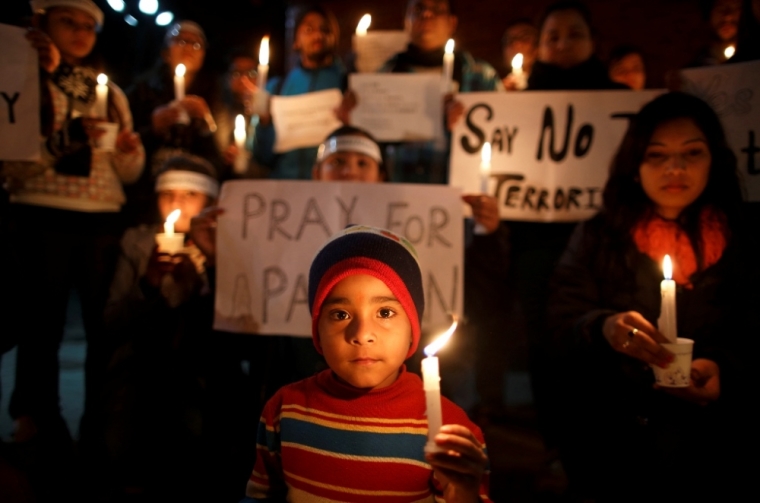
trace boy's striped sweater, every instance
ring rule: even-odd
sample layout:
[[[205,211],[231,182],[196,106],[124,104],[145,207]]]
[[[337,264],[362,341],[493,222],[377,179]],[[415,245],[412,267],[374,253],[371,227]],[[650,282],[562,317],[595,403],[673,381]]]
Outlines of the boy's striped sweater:
[[[434,478],[432,468],[425,460],[423,449],[427,439],[427,425],[423,387],[419,377],[402,369],[399,378],[390,386],[368,392],[340,383],[329,369],[315,376],[282,388],[265,406],[259,426],[257,445],[258,455],[248,486],[247,495],[254,501],[268,500],[300,502],[348,501],[401,503],[427,501],[444,501],[440,496],[440,486]],[[458,424],[469,427],[484,447],[483,434],[457,405],[442,398],[443,424]],[[487,494],[487,474],[482,481],[480,493],[482,501],[490,501]]]

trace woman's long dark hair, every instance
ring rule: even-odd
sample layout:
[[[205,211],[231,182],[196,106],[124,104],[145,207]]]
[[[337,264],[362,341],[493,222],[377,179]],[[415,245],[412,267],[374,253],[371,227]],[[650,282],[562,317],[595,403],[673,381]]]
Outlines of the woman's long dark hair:
[[[632,242],[632,230],[641,219],[654,212],[654,204],[645,193],[640,183],[639,172],[647,147],[656,128],[664,123],[677,119],[690,119],[705,135],[711,157],[711,163],[707,185],[702,193],[679,217],[679,222],[691,239],[698,257],[700,256],[699,221],[702,209],[709,205],[723,215],[729,232],[734,229],[740,216],[742,203],[742,187],[737,169],[736,157],[728,145],[719,117],[708,104],[696,97],[681,92],[672,92],[660,96],[645,105],[633,119],[611,164],[609,177],[603,192],[603,206],[602,215],[605,238],[613,248],[619,251],[630,249]]]

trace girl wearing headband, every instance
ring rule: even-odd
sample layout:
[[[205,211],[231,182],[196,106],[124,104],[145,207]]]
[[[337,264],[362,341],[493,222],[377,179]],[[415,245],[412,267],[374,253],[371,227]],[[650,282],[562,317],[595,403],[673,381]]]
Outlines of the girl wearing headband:
[[[319,147],[316,162],[312,170],[312,179],[323,181],[342,181],[383,182],[388,178],[379,146],[372,136],[364,130],[350,126],[343,126],[331,133]]]

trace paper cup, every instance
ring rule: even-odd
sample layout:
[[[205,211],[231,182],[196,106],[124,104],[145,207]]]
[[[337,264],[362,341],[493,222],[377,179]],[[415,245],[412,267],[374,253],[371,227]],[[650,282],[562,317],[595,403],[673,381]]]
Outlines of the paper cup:
[[[108,152],[114,151],[119,130],[119,124],[111,122],[102,122],[95,124],[94,128],[104,132],[95,141],[95,148],[101,151]]]
[[[693,347],[693,340],[684,338],[678,338],[676,343],[663,343],[662,346],[674,354],[674,360],[668,367],[664,369],[658,366],[652,365],[656,383],[663,387],[690,387],[690,382],[691,366]]]
[[[172,254],[173,255],[178,253],[183,249],[184,245],[185,233],[174,233],[173,235],[169,236],[164,233],[160,233],[156,235],[156,242],[158,246],[158,251],[164,253]]]

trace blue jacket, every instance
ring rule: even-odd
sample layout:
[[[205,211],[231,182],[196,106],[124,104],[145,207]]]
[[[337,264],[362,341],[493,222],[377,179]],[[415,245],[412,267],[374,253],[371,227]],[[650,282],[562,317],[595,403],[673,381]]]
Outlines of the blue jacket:
[[[385,149],[386,161],[391,180],[398,182],[413,183],[440,183],[444,184],[448,182],[448,169],[450,149],[449,135],[447,132],[445,144],[441,145],[434,142],[416,142],[387,145]],[[455,52],[453,80],[459,83],[459,93],[503,90],[501,79],[493,67],[485,62],[477,60],[468,52]],[[441,66],[443,51],[423,54],[410,45],[406,52],[398,54],[386,63],[380,71],[388,73],[415,73],[420,67],[427,67],[433,64]]]
[[[281,154],[274,153],[275,135],[275,128],[271,123],[266,126],[260,125],[256,127],[254,157],[258,162],[271,168],[270,178],[281,179],[311,179],[311,170],[316,159],[317,147],[295,149]],[[345,91],[346,79],[346,69],[340,60],[335,58],[333,63],[329,66],[313,69],[305,69],[299,62],[296,67],[292,69],[284,79],[278,77],[267,82],[267,90],[271,95],[286,96],[293,96],[318,91],[336,88]]]

